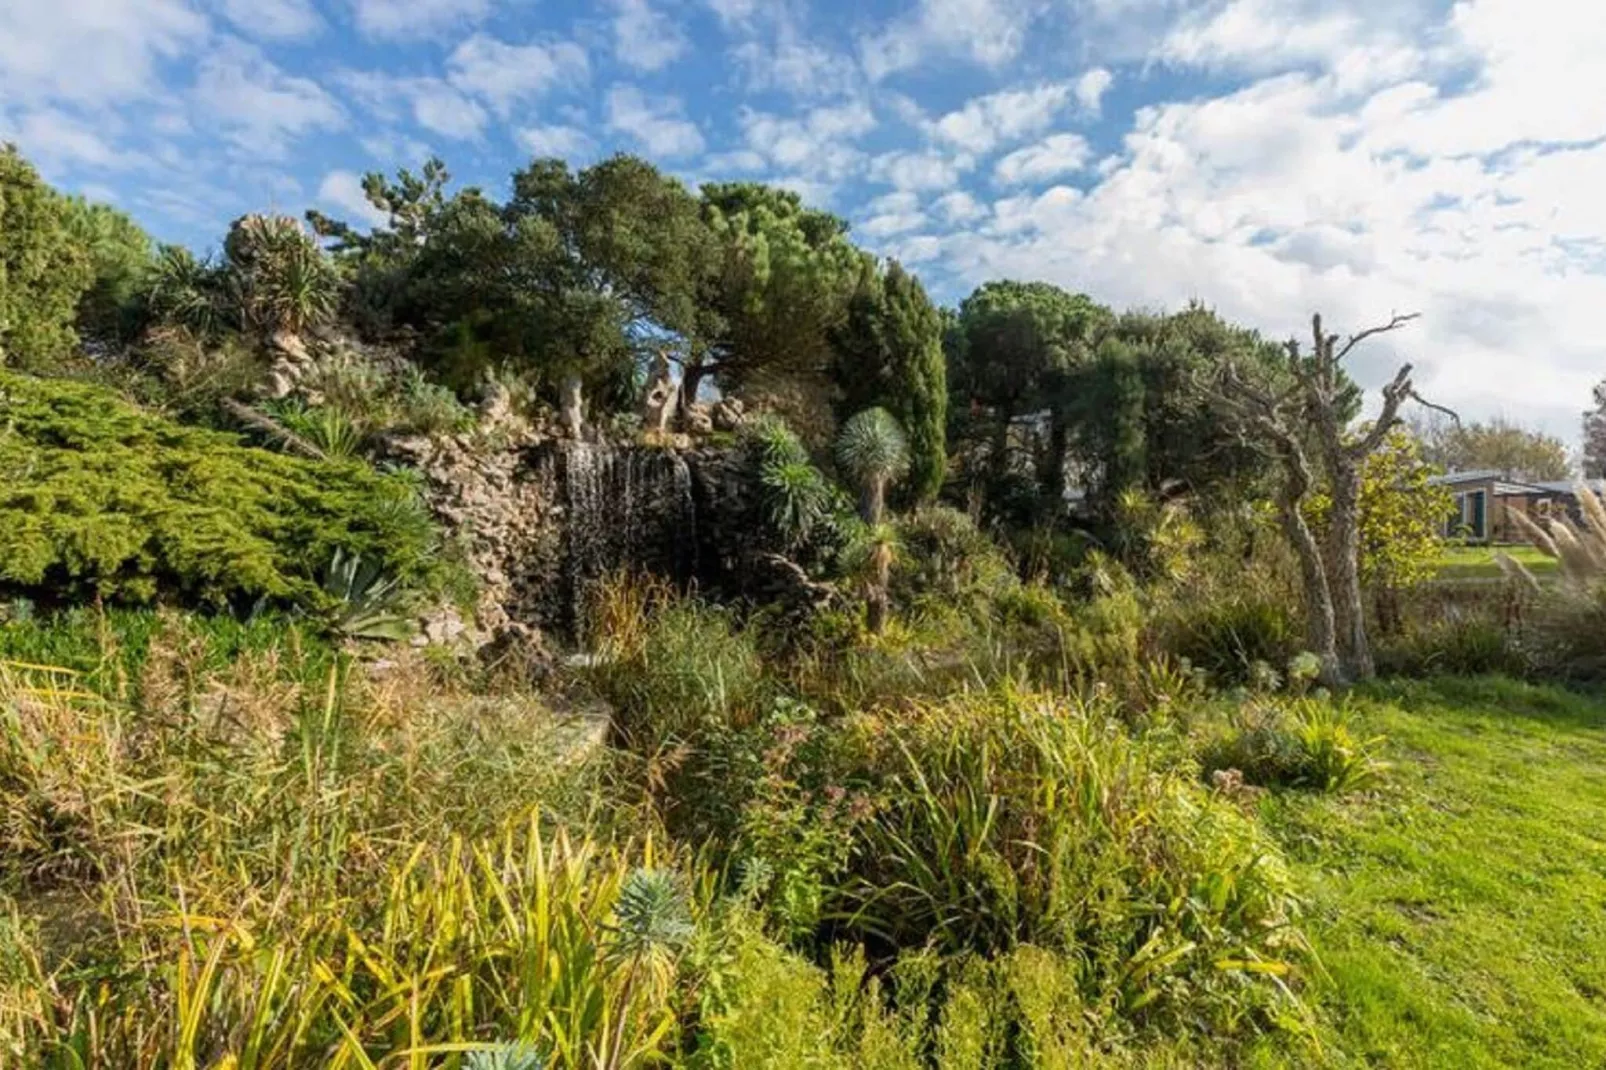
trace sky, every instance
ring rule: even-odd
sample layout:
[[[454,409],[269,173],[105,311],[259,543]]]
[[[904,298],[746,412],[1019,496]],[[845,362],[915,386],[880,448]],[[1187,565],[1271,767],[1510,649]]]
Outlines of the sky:
[[[160,239],[214,249],[231,219],[247,211],[319,209],[357,223],[373,220],[359,177],[443,157],[456,181],[503,193],[510,173],[536,155],[560,155],[579,166],[620,150],[641,154],[689,183],[743,178],[777,182],[852,221],[855,240],[916,270],[937,299],[952,304],[989,278],[1046,279],[1116,307],[1174,308],[1194,298],[1275,337],[1307,336],[1312,311],[1343,332],[1416,311],[1421,320],[1355,352],[1353,373],[1374,389],[1405,359],[1415,363],[1419,392],[1469,418],[1508,417],[1577,441],[1579,416],[1606,364],[1606,17],[1586,0],[752,0],[0,0],[0,140],[14,141],[57,186],[119,205]]]

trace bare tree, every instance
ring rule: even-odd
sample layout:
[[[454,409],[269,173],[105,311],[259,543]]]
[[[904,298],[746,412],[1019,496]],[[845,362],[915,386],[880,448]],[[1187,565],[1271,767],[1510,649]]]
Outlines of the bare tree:
[[[1403,365],[1382,391],[1382,407],[1375,421],[1360,433],[1350,433],[1347,422],[1359,392],[1343,371],[1342,362],[1357,345],[1373,336],[1396,330],[1418,317],[1414,314],[1393,316],[1387,323],[1364,330],[1344,339],[1324,332],[1319,313],[1312,320],[1312,350],[1305,355],[1296,340],[1288,343],[1290,377],[1279,385],[1249,381],[1234,362],[1228,361],[1207,391],[1217,406],[1236,426],[1244,439],[1276,457],[1284,475],[1277,499],[1282,525],[1299,561],[1306,600],[1308,643],[1321,661],[1323,681],[1334,686],[1373,676],[1375,669],[1365,628],[1359,565],[1359,503],[1363,464],[1399,422],[1399,408],[1408,398],[1422,402],[1413,389],[1410,364]],[[1303,507],[1315,484],[1314,452],[1332,501],[1325,540],[1319,539],[1306,519]]]

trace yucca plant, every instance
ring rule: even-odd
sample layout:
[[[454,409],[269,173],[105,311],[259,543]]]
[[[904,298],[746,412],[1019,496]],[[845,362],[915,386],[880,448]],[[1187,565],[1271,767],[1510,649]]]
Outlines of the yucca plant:
[[[873,534],[883,528],[887,488],[908,473],[910,462],[908,443],[902,428],[894,417],[884,409],[878,407],[866,410],[849,419],[839,432],[835,450],[837,463],[859,486],[861,494],[861,518]],[[893,558],[890,541],[877,537],[868,556],[870,578],[867,587],[867,626],[877,635],[884,630],[888,618],[890,570]]]
[[[269,335],[281,332],[298,334],[329,319],[339,306],[340,278],[338,270],[299,222],[291,217],[250,214],[235,221],[225,241],[225,261],[228,281],[245,326]]]
[[[204,339],[214,334],[224,323],[220,269],[210,261],[200,260],[184,246],[162,245],[149,269],[145,281],[145,304],[157,325],[184,329]]]

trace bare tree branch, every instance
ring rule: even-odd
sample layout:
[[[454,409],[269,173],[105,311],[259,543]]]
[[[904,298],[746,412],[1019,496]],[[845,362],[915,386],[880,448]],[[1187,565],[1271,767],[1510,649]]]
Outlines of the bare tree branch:
[[[1406,314],[1393,314],[1387,323],[1369,328],[1350,336],[1333,359],[1340,362],[1361,342],[1376,335],[1396,330],[1419,318],[1421,313],[1410,313]]]

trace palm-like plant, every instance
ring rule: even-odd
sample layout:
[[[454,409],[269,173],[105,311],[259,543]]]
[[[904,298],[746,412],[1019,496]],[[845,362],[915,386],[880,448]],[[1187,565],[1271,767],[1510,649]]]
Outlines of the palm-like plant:
[[[225,241],[225,256],[230,285],[244,324],[265,334],[301,332],[330,318],[339,306],[340,278],[338,271],[313,238],[296,219],[281,216],[247,215],[234,223]]]
[[[185,247],[173,245],[162,245],[146,277],[146,304],[157,323],[183,328],[202,338],[211,335],[221,324],[222,315],[219,297],[219,271],[214,264],[199,259]]]
[[[875,407],[857,414],[843,425],[836,443],[836,459],[843,471],[860,486],[861,517],[871,533],[883,529],[887,488],[908,473],[910,461],[909,447],[903,430],[895,418],[883,408]],[[879,550],[870,556],[867,601],[867,624],[872,632],[879,634],[884,629],[888,613],[888,594],[893,543],[887,539],[879,539]]]

